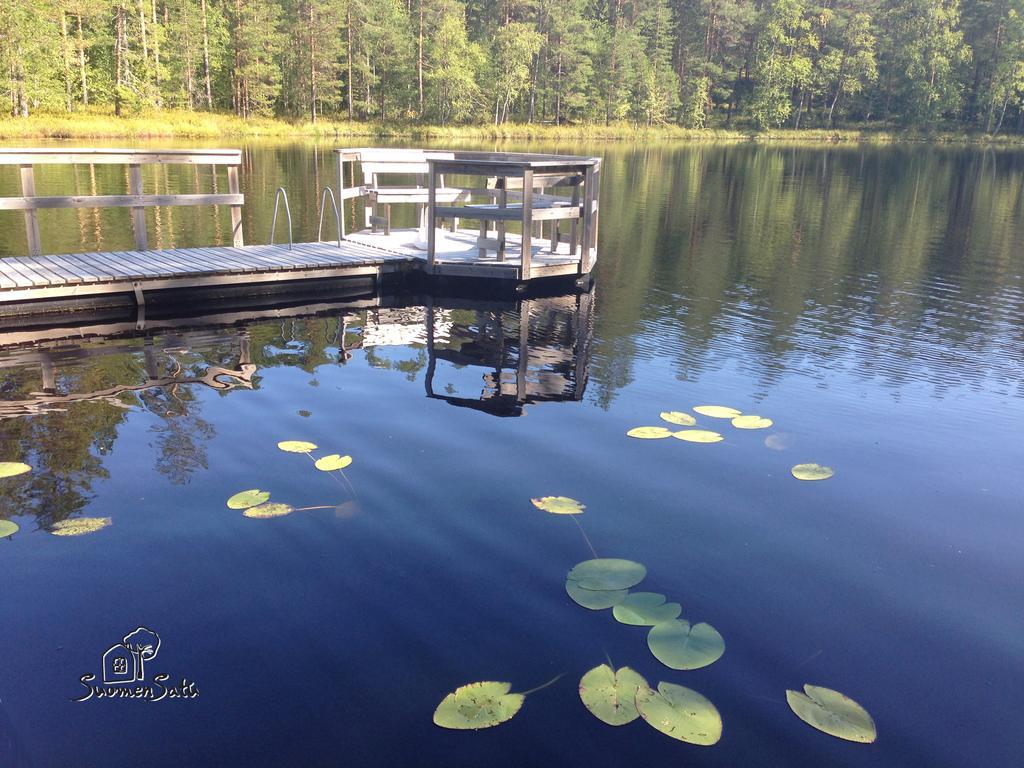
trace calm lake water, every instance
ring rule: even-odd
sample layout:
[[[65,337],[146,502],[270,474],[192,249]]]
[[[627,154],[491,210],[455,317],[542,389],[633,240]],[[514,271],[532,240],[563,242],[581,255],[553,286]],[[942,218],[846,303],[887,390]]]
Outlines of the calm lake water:
[[[133,331],[133,317],[96,320],[99,335],[0,349],[0,460],[28,462],[33,472],[0,481],[0,516],[21,526],[0,544],[0,766],[586,766],[644,764],[703,766],[1019,766],[1024,673],[1024,154],[933,148],[809,148],[710,146],[544,147],[605,154],[599,260],[593,293],[501,302],[421,296],[320,298],[252,317],[208,306],[204,318]],[[650,655],[645,631],[575,605],[564,592],[565,572],[592,552],[572,519],[535,510],[530,498],[567,495],[587,504],[579,523],[598,554],[645,563],[644,588],[681,602],[685,619],[713,624],[726,640],[725,656],[700,671],[673,672]],[[697,689],[717,706],[725,726],[720,744],[703,748],[670,740],[640,721],[615,729],[596,720],[579,702],[577,680],[608,658],[647,677]],[[275,187],[288,186],[297,238],[315,238],[317,187],[334,182],[329,146],[255,144],[245,154],[246,240],[265,243]],[[145,670],[195,682],[198,698],[157,701],[79,699],[83,674],[101,675],[101,655],[139,625],[156,630],[162,645]],[[430,718],[445,693],[474,680],[502,680],[527,691],[562,673],[563,679],[533,694],[511,722],[480,732],[441,731]],[[839,689],[866,706],[878,725],[875,745],[846,743],[807,727],[786,706],[785,691],[808,683]],[[701,404],[725,405],[774,419],[773,428],[749,432],[700,416],[726,438],[716,445],[626,438],[626,430]],[[131,247],[128,212],[123,210],[44,212],[43,243],[49,252]],[[228,217],[205,209],[149,211],[154,246],[204,244],[227,239]],[[40,194],[122,190],[117,170],[41,171]],[[224,505],[230,495],[255,486],[302,510],[276,519],[250,519]],[[354,458],[344,477],[318,472],[308,457],[276,449],[281,440],[305,440]],[[210,189],[209,173],[171,169],[147,180],[175,192]],[[110,527],[80,538],[48,534],[54,522],[83,516],[112,518]],[[17,214],[0,218],[0,254],[24,253],[24,232]],[[836,468],[828,482],[800,483],[788,471],[804,461]],[[54,371],[54,392],[43,394],[43,368]],[[0,194],[14,194],[10,168],[0,179]]]

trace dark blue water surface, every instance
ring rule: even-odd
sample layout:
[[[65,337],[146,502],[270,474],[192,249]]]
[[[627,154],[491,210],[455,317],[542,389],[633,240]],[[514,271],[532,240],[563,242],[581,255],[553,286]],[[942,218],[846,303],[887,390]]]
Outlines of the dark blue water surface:
[[[1024,674],[1024,156],[977,151],[684,146],[606,149],[599,261],[594,292],[486,302],[463,296],[321,297],[253,315],[210,307],[134,330],[134,318],[93,318],[87,330],[31,330],[7,319],[0,330],[0,460],[28,462],[32,473],[0,480],[0,516],[21,526],[0,547],[0,765],[65,766],[1012,766],[1020,764]],[[593,555],[572,519],[537,511],[530,498],[567,495],[587,504],[579,523],[599,555],[640,560],[649,570],[642,587],[681,602],[684,618],[714,624],[727,643],[721,660],[695,672],[670,671],[650,655],[644,631],[574,605],[562,588],[569,568]],[[703,748],[670,740],[640,721],[615,729],[589,715],[576,693],[581,674],[606,660],[700,691],[718,707],[725,727],[719,744]],[[248,240],[265,241],[267,191],[283,181],[298,190],[297,236],[315,235],[315,190],[330,179],[331,158],[310,146],[255,146],[247,150]],[[83,701],[82,675],[101,675],[101,654],[139,625],[158,632],[162,646],[145,671],[195,683],[197,699]],[[494,729],[456,733],[434,727],[431,713],[447,692],[474,680],[502,680],[523,691],[565,676],[529,697],[517,717]],[[846,743],[807,727],[788,708],[784,693],[808,683],[839,689],[867,707],[878,725],[875,745]],[[744,431],[702,416],[699,423],[726,435],[717,445],[626,438],[626,430],[701,404],[721,404],[774,419],[768,430]],[[127,246],[131,233],[72,213],[43,231],[56,251]],[[224,506],[229,495],[254,486],[295,507],[326,507],[260,521]],[[308,457],[277,450],[280,440],[305,440],[354,458],[344,477],[318,472]],[[80,538],[50,535],[55,522],[78,517],[111,517],[111,526]],[[193,229],[184,214],[164,232],[177,245],[215,241],[224,231]],[[829,481],[803,484],[788,474],[801,461],[835,467]],[[20,219],[0,220],[0,251],[18,253]],[[54,392],[43,393],[43,369],[54,370]]]

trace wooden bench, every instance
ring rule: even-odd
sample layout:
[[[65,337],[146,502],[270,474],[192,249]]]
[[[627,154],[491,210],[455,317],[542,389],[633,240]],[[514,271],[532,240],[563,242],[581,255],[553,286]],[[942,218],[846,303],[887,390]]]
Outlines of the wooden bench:
[[[453,158],[453,152],[410,149],[362,148],[356,149],[338,150],[338,176],[341,198],[366,197],[365,226],[375,232],[380,226],[387,235],[391,235],[391,206],[395,204],[415,204],[417,208],[417,219],[421,228],[425,225],[425,214],[429,193],[426,182],[429,171],[428,157]],[[362,176],[363,185],[344,187],[344,167],[345,163],[359,163]],[[443,178],[437,191],[438,199],[452,203],[469,197],[465,190],[445,187]],[[457,220],[453,220],[452,228],[457,228]],[[408,183],[409,177],[414,177],[414,183]],[[354,177],[354,167],[350,173]]]
[[[42,250],[37,211],[41,209],[78,208],[131,207],[136,250],[148,250],[145,208],[155,206],[227,205],[231,207],[232,240],[235,247],[242,247],[241,209],[245,197],[240,193],[238,171],[241,161],[241,151],[214,149],[165,150],[110,149],[106,148],[63,150],[39,148],[0,148],[0,165],[17,165],[20,169],[22,197],[0,197],[0,210],[20,210],[24,212],[29,256],[42,256]],[[43,164],[116,164],[129,166],[128,194],[64,196],[36,196],[34,166]],[[194,194],[148,195],[143,192],[142,165],[177,164],[227,166],[228,194]]]
[[[464,153],[436,150],[377,148],[338,149],[338,181],[342,200],[366,196],[365,226],[375,233],[380,227],[387,236],[391,234],[391,210],[393,204],[415,204],[417,208],[417,219],[420,230],[426,226],[426,211],[429,195],[429,159],[453,160]],[[448,187],[442,174],[435,191],[437,203],[469,202],[474,195],[486,197],[491,205],[499,205],[502,199],[513,203],[522,201],[522,180],[489,178],[485,188]],[[566,207],[574,204],[570,198],[535,193],[533,197],[533,208]],[[549,177],[538,177],[536,188],[559,186],[570,181],[568,177],[560,175]],[[350,186],[346,187],[344,168],[346,163],[359,164],[363,183],[357,186],[354,181],[355,169],[350,170]],[[449,217],[452,232],[458,228],[459,217]]]

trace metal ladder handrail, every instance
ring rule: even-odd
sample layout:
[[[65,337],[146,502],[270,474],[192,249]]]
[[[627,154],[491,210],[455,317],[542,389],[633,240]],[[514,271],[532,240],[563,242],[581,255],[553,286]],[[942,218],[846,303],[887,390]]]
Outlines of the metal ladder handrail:
[[[330,186],[325,186],[321,196],[317,241],[322,243],[322,231],[323,219],[325,208],[325,202],[329,193],[335,215],[336,221],[337,244],[340,249],[343,235],[340,212],[333,190]]]
[[[278,187],[275,194],[275,203],[269,244],[274,245],[277,218],[280,200],[283,195],[288,224],[288,230],[289,236],[288,249],[292,250],[293,241],[292,222],[286,189],[282,187]]]

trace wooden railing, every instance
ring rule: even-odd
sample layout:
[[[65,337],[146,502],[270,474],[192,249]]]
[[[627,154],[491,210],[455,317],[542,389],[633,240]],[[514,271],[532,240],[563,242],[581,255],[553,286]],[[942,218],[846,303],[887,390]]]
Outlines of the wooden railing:
[[[225,205],[231,206],[232,239],[234,247],[242,246],[241,209],[245,197],[240,193],[238,170],[241,160],[240,150],[200,149],[178,150],[96,149],[0,148],[0,165],[16,165],[20,167],[22,197],[0,197],[0,210],[20,210],[24,212],[29,256],[40,256],[42,252],[37,211],[41,209],[131,207],[136,250],[148,250],[148,239],[144,209],[154,206]],[[128,194],[73,196],[36,196],[34,166],[42,164],[113,164],[129,166]],[[198,165],[227,166],[228,194],[144,194],[141,166],[150,165],[175,164]]]

